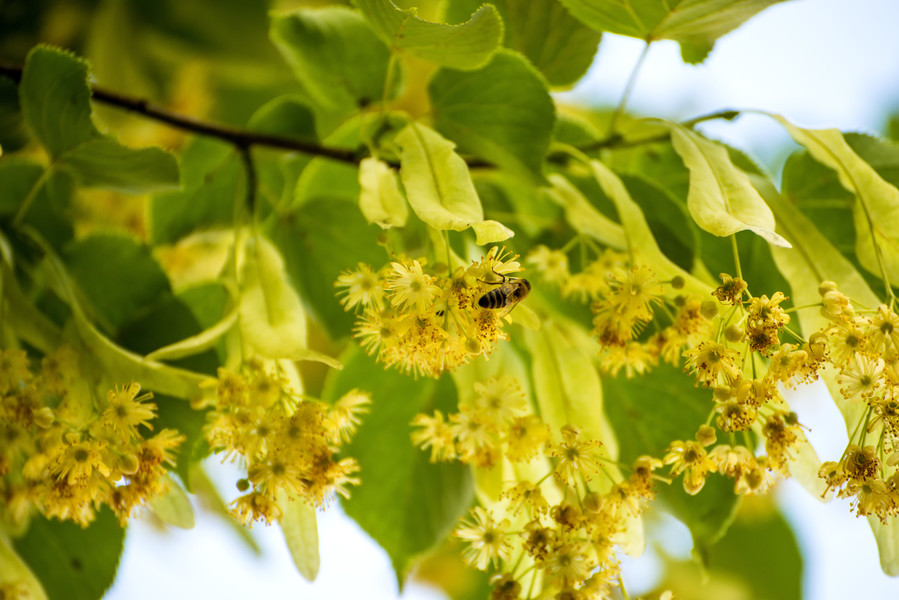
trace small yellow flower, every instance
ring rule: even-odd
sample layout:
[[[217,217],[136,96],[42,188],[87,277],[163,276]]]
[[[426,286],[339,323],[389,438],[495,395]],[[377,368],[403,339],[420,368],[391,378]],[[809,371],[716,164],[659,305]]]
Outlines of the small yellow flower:
[[[563,441],[552,447],[550,455],[558,459],[554,473],[557,479],[569,485],[575,486],[579,475],[588,481],[599,469],[601,464],[597,455],[597,451],[601,444],[598,440],[579,440],[580,433],[578,429],[570,424],[562,427]]]
[[[433,283],[433,278],[423,272],[422,265],[416,260],[412,260],[411,263],[391,263],[394,272],[386,285],[387,289],[392,292],[391,299],[392,305],[404,310],[414,310],[420,313],[429,312],[433,307],[433,301],[441,292],[440,288]]]
[[[142,426],[152,430],[152,425],[148,422],[155,418],[156,404],[147,401],[153,397],[152,393],[145,393],[138,396],[141,388],[139,384],[133,382],[125,386],[111,390],[107,394],[108,405],[101,415],[101,423],[110,431],[120,433],[123,440],[138,437],[137,427]]]
[[[412,433],[412,440],[415,445],[420,447],[424,450],[431,449],[430,462],[439,462],[454,459],[456,455],[453,431],[449,423],[445,422],[444,415],[436,410],[433,417],[423,414],[416,415],[411,424],[420,429]]]
[[[728,349],[718,342],[707,340],[702,342],[696,347],[685,351],[684,356],[688,359],[683,371],[691,370],[697,381],[697,385],[708,387],[717,385],[721,383],[728,385],[740,378],[740,371],[737,364],[737,359],[741,356],[737,351]]]
[[[456,530],[455,535],[469,544],[462,555],[466,563],[480,570],[486,570],[489,565],[498,566],[499,562],[507,557],[511,550],[511,546],[506,531],[509,526],[509,520],[504,520],[498,523],[493,519],[489,511],[481,507],[477,507],[471,510],[473,517],[472,521],[463,521],[460,528]]]
[[[340,302],[347,310],[361,308],[379,311],[383,308],[384,289],[378,276],[369,266],[359,262],[355,270],[343,272],[338,278],[334,285],[339,288],[345,288],[337,294],[344,295]]]

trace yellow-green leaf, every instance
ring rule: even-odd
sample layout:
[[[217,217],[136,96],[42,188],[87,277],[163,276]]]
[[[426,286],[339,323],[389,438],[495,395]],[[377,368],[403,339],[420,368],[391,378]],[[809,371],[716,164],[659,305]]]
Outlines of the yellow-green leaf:
[[[744,230],[752,231],[773,245],[789,247],[789,243],[776,233],[774,217],[770,209],[750,182],[748,176],[733,164],[725,148],[679,125],[670,124],[671,143],[691,173],[687,201],[688,210],[699,227],[716,236],[725,237]]]
[[[17,589],[24,593],[23,597],[29,600],[47,600],[47,596],[41,584],[22,559],[8,542],[5,536],[0,535],[0,583],[7,583],[15,585]]]
[[[649,40],[669,39],[692,44],[703,42],[708,44],[737,27],[761,10],[782,0],[560,0],[576,18],[595,29]]]
[[[395,140],[401,148],[401,176],[410,205],[419,218],[436,229],[461,231],[476,223],[483,221],[483,211],[465,161],[455,153],[453,144],[428,127],[413,123],[407,126],[396,135]]]
[[[314,507],[299,499],[291,499],[281,492],[278,496],[278,503],[283,513],[280,526],[295,565],[300,573],[306,580],[311,582],[315,580],[319,572],[320,564],[319,543],[316,511]]]
[[[408,207],[400,191],[396,174],[388,164],[375,158],[366,158],[361,161],[359,171],[359,182],[361,190],[359,201],[361,212],[369,223],[373,223],[385,229],[395,226],[405,226],[408,216]]]
[[[481,245],[502,242],[514,236],[514,231],[497,221],[493,220],[485,220],[471,225],[476,235],[476,244]]]
[[[680,275],[685,281],[684,291],[706,297],[711,293],[712,286],[698,279],[668,259],[660,249],[639,206],[635,203],[621,180],[614,172],[601,162],[592,159],[589,164],[590,169],[605,194],[615,205],[625,233],[628,248],[635,262],[643,262],[650,266],[661,280],[668,280]]]
[[[564,177],[558,174],[552,174],[548,178],[552,186],[547,191],[548,197],[564,208],[566,219],[571,227],[579,233],[591,237],[604,244],[619,250],[626,248],[626,241],[624,231],[620,225],[604,215],[595,208],[579,190]]]
[[[242,340],[250,354],[256,354],[269,358],[293,358],[307,349],[306,315],[296,291],[289,284],[282,257],[271,243],[260,236],[246,242],[244,262],[241,270],[240,327]]]
[[[482,5],[466,22],[456,25],[428,22],[416,16],[416,9],[401,10],[388,0],[355,0],[355,3],[377,33],[393,52],[404,53],[417,58],[455,69],[466,70],[477,69],[485,64],[502,43],[503,24],[495,8],[489,4]]]
[[[155,497],[150,501],[150,506],[155,514],[165,523],[183,529],[192,529],[195,525],[195,517],[193,509],[187,494],[183,488],[169,476],[165,475],[165,480],[168,486],[167,490],[163,495]]]
[[[861,264],[865,269],[878,276],[882,275],[881,264],[891,283],[899,283],[899,230],[896,226],[899,221],[899,189],[887,182],[866,162],[853,151],[840,131],[836,129],[809,130],[797,127],[778,115],[770,115],[784,126],[795,141],[806,148],[815,160],[836,171],[842,185],[857,197],[854,213],[856,235],[856,253]]]

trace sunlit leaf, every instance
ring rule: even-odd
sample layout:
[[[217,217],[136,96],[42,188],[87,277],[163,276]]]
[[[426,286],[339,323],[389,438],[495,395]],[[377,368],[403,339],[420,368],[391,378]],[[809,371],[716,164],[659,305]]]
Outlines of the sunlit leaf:
[[[316,579],[320,568],[319,542],[316,508],[297,498],[292,499],[282,492],[278,497],[278,503],[283,515],[280,521],[280,527],[295,565],[300,573],[306,580],[311,582]]]
[[[165,523],[183,529],[192,529],[195,525],[195,515],[189,499],[184,489],[170,477],[166,476],[163,480],[168,487],[164,494],[154,497],[149,504],[155,514]]]
[[[548,196],[564,208],[567,222],[575,230],[615,249],[624,249],[626,245],[624,232],[621,226],[597,210],[577,188],[566,178],[558,174],[549,175],[549,180],[552,185],[547,191]]]
[[[29,600],[47,600],[47,596],[41,584],[22,559],[8,542],[6,536],[0,536],[0,582],[13,584],[20,590],[24,592]]]
[[[412,123],[397,134],[395,140],[401,148],[401,176],[409,202],[417,216],[426,223],[439,230],[465,230],[474,223],[483,221],[483,211],[465,161],[454,152],[454,145],[426,126]]]
[[[752,186],[747,176],[732,163],[725,148],[681,126],[671,125],[671,143],[690,171],[690,185],[686,204],[695,222],[704,230],[719,237],[729,236],[739,231],[748,230],[764,238],[771,244],[788,247],[788,243],[774,231],[775,226],[773,214],[757,191]]]
[[[862,266],[870,272],[878,276],[885,273],[891,282],[899,282],[899,235],[893,224],[899,221],[899,189],[884,180],[875,169],[856,154],[848,144],[840,131],[836,129],[813,130],[796,127],[780,116],[771,115],[784,126],[796,142],[805,147],[816,160],[836,171],[843,186],[856,195],[857,201],[853,211],[856,234],[856,253]]]
[[[481,6],[465,23],[454,25],[429,22],[417,17],[415,9],[401,10],[388,0],[353,0],[383,41],[396,53],[404,53],[439,65],[456,69],[476,69],[484,65],[500,45],[502,37],[502,22],[494,7],[488,4]]]
[[[619,177],[601,162],[592,160],[589,164],[594,176],[606,195],[616,206],[625,234],[628,249],[637,262],[642,261],[651,266],[661,280],[670,279],[677,276],[683,277],[685,281],[684,290],[705,297],[711,292],[711,286],[701,281],[675,264],[661,252],[641,210],[633,200]]]
[[[668,39],[691,44],[710,43],[739,26],[760,11],[783,0],[581,0],[560,0],[578,19],[597,30],[650,40]]]
[[[395,226],[404,226],[408,217],[408,209],[405,199],[400,192],[396,172],[384,162],[374,158],[366,158],[360,163],[359,172],[359,180],[361,191],[359,201],[360,209],[368,222],[376,224],[385,229]]]
[[[543,182],[542,165],[551,140],[555,118],[554,105],[542,77],[520,54],[507,50],[501,50],[481,69],[469,72],[441,69],[430,82],[428,90],[434,115],[434,127],[443,135],[458,144],[460,152],[472,153],[536,183]]]
[[[504,241],[514,236],[514,231],[497,221],[491,220],[486,220],[481,222],[472,224],[472,228],[476,235],[475,243],[479,245],[485,245]]]

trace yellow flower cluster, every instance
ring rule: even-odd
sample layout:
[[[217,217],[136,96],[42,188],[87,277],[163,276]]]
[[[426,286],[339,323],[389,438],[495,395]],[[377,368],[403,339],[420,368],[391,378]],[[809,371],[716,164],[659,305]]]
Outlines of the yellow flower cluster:
[[[431,460],[455,460],[478,467],[492,467],[503,459],[513,464],[547,464],[547,472],[536,478],[519,478],[506,484],[499,501],[490,507],[478,506],[471,511],[471,518],[462,522],[454,535],[468,543],[462,555],[467,563],[481,570],[494,569],[492,598],[517,600],[523,588],[532,590],[528,597],[595,599],[609,598],[619,583],[618,547],[625,542],[630,520],[638,517],[655,494],[653,471],[662,466],[662,462],[645,456],[636,461],[628,478],[617,477],[606,468],[601,442],[584,438],[576,426],[564,425],[554,443],[549,428],[527,409],[526,397],[515,380],[503,375],[476,384],[472,398],[459,404],[459,412],[446,418],[441,414],[415,416],[412,440],[420,447],[431,450]],[[606,480],[591,484],[598,474]]]
[[[627,255],[608,249],[604,250],[594,259],[586,262],[580,272],[570,273],[567,255],[561,250],[553,250],[539,245],[525,260],[540,274],[543,283],[558,286],[564,298],[590,303],[593,314],[593,330],[600,342],[600,365],[604,372],[616,376],[623,369],[628,378],[645,372],[662,361],[675,365],[680,364],[682,349],[697,344],[708,330],[709,319],[717,315],[717,308],[711,300],[704,302],[696,298],[669,293],[682,288],[684,283],[679,277],[665,283],[659,280],[647,265],[629,265]],[[664,306],[664,314],[671,316],[665,326],[654,320],[657,306]],[[653,335],[641,335],[650,322],[656,327]]]
[[[818,473],[827,483],[826,494],[836,489],[838,496],[852,498],[854,511],[861,516],[873,515],[884,521],[899,514],[899,470],[894,469],[899,462],[899,317],[887,304],[863,314],[857,313],[849,298],[842,294],[833,282],[823,282],[819,288],[822,299],[822,312],[829,320],[828,325],[813,336],[823,357],[838,370],[837,381],[841,384],[840,392],[847,401],[865,406],[861,418],[840,460],[825,462]]]
[[[336,282],[345,310],[355,310],[358,314],[354,334],[366,351],[388,366],[394,366],[405,372],[436,377],[470,361],[473,357],[489,355],[495,349],[497,341],[504,338],[502,316],[530,290],[525,280],[511,277],[523,269],[515,258],[494,246],[487,256],[465,268],[459,267],[450,277],[427,272],[425,263],[418,260],[402,259],[377,272],[361,262],[356,269],[342,274]]]
[[[87,527],[102,504],[110,506],[123,523],[136,508],[167,490],[166,465],[174,465],[173,452],[185,438],[173,430],[165,429],[150,437],[156,408],[150,393],[141,394],[140,384],[131,383],[109,391],[105,398],[94,398],[78,368],[79,357],[72,348],[64,346],[43,358],[40,371],[33,373],[29,359],[24,350],[0,349],[0,426],[3,442],[0,453],[0,522],[15,526],[20,525],[36,510],[48,517],[72,521]]]
[[[291,499],[299,498],[320,508],[338,495],[349,497],[348,485],[360,483],[353,475],[359,468],[353,458],[335,459],[340,446],[351,439],[359,423],[359,416],[367,411],[371,400],[366,393],[355,390],[348,392],[332,406],[297,393],[275,363],[267,363],[259,359],[251,359],[237,372],[220,367],[215,385],[216,394],[205,432],[212,451],[224,454],[225,460],[240,459],[247,467],[247,477],[238,481],[238,490],[247,493],[237,498],[232,505],[232,513],[247,526],[259,520],[269,524],[280,519],[283,513],[278,498],[282,494]]]

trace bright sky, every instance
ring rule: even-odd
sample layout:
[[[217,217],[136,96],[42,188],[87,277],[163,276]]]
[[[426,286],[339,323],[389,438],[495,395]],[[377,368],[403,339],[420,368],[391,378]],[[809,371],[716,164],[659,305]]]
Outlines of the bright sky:
[[[697,67],[682,65],[676,44],[663,42],[652,48],[632,94],[630,108],[639,113],[680,120],[725,108],[755,108],[779,113],[802,126],[881,132],[890,112],[899,108],[899,3],[895,0],[795,0],[770,8],[721,40],[707,62]],[[116,585],[106,597],[110,600],[146,600],[161,598],[372,599],[387,600],[399,597],[387,556],[336,508],[320,515],[322,569],[317,583],[308,584],[297,574],[278,530],[257,526],[253,533],[263,550],[262,558],[252,555],[220,520],[199,510],[195,530],[160,532],[141,520],[131,524]],[[873,538],[866,522],[851,515],[846,502],[820,503],[793,484],[780,489],[779,497],[807,555],[804,596],[806,600],[840,600],[847,598],[899,598],[899,580],[887,578],[879,569]],[[643,44],[636,40],[606,35],[592,71],[567,99],[604,106],[616,104]],[[764,117],[745,117],[735,124],[706,125],[705,132],[747,150],[776,173],[788,136]],[[815,395],[796,404],[802,422],[812,427],[809,437],[822,457],[835,460],[847,441],[844,426],[830,401]],[[645,591],[640,582],[652,581],[652,565],[629,565],[626,574],[634,593]],[[402,596],[405,600],[435,600],[443,596],[413,583]],[[237,477],[212,460],[209,466],[227,488]]]

